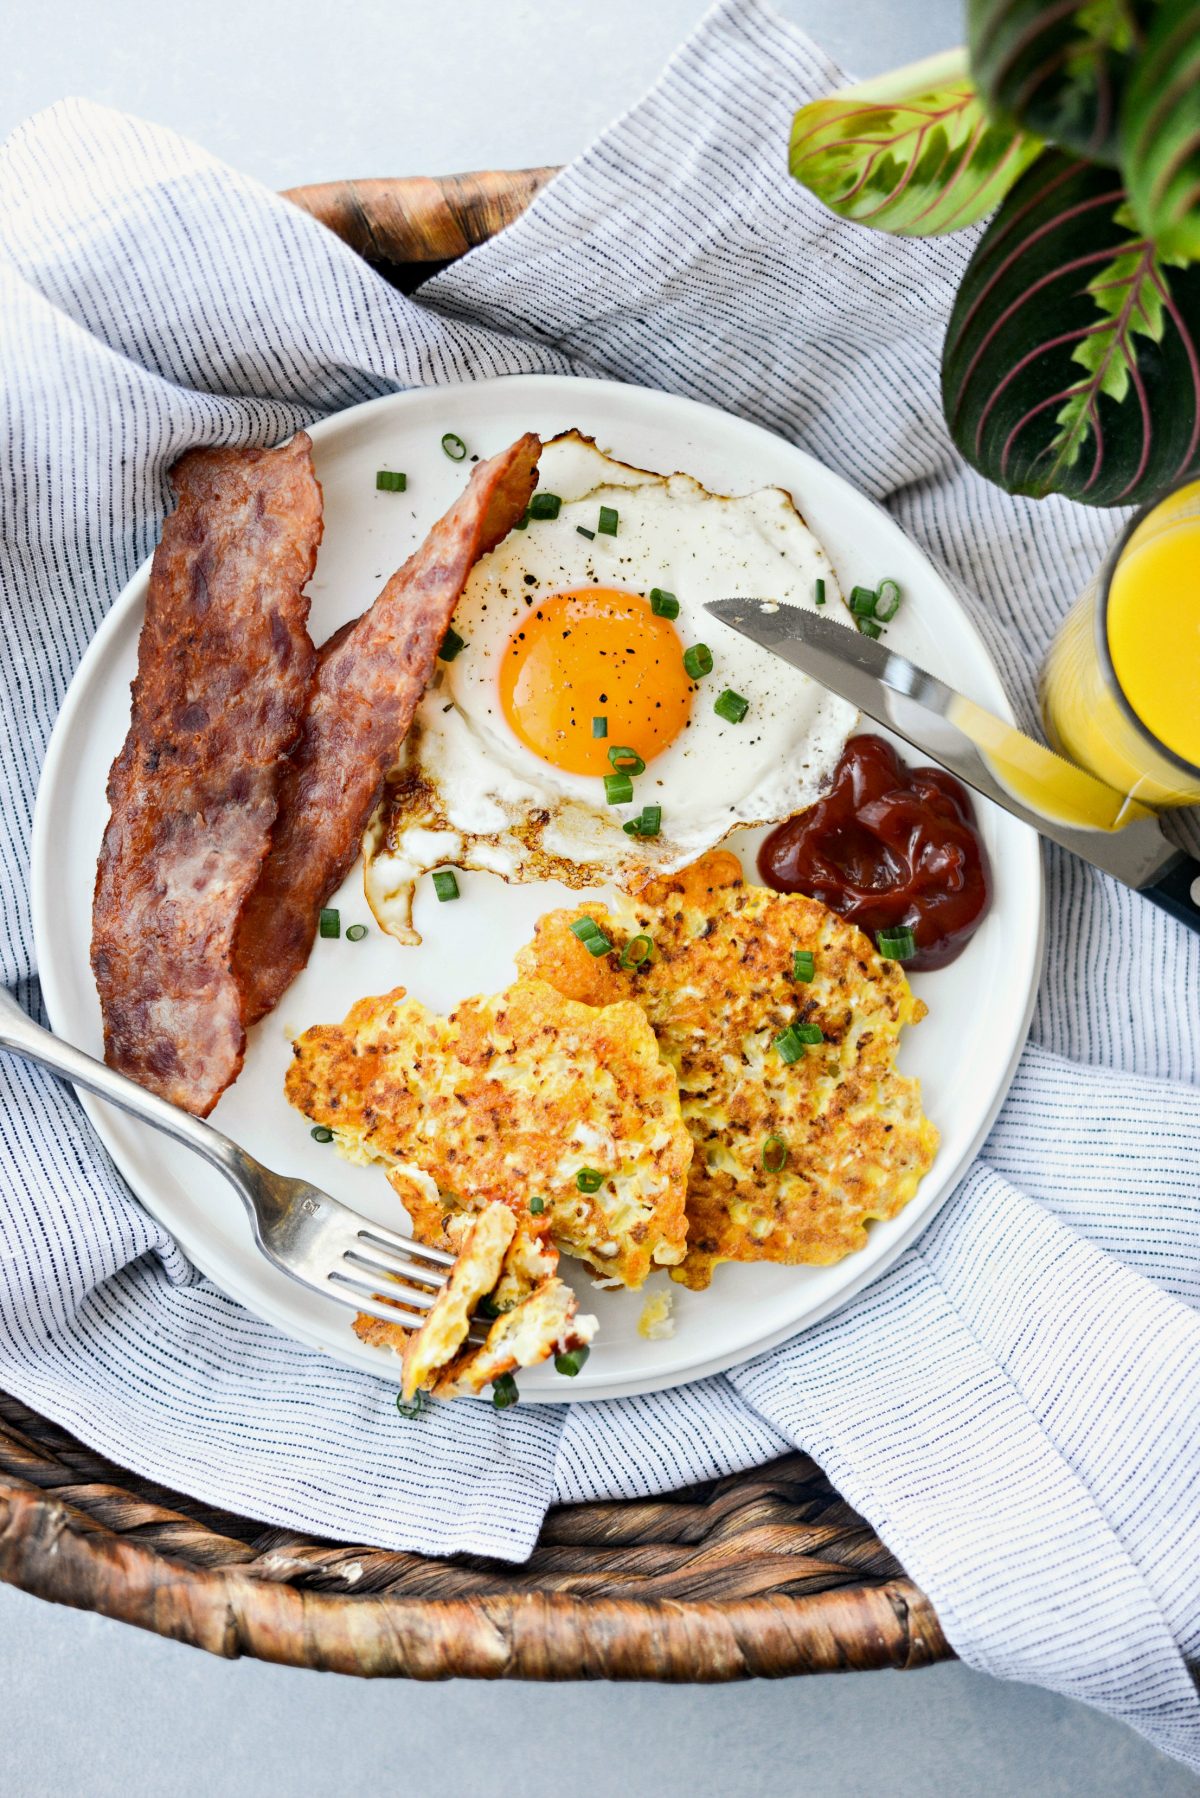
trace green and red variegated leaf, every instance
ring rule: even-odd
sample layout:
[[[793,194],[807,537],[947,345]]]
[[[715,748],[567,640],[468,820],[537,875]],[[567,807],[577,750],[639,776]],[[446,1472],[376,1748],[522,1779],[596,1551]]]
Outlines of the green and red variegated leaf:
[[[1134,55],[1153,13],[1154,0],[968,0],[968,31],[971,71],[980,90],[995,112],[1027,131],[1094,160],[1114,164],[1117,159],[1117,128],[1120,102]]]
[[[1155,240],[1161,254],[1200,260],[1200,7],[1195,0],[1162,0],[1131,78],[1122,107],[1120,140],[1121,164],[1133,213],[1140,229]]]
[[[1041,496],[1057,491],[1094,506],[1142,502],[1179,477],[1200,472],[1200,267],[1166,263],[1134,225],[1120,180],[1113,172],[1049,150],[1026,173],[991,221],[964,275],[948,329],[943,360],[943,404],[954,440],[965,457],[988,478],[1011,491]]]
[[[988,119],[967,75],[963,52],[950,53],[802,107],[794,118],[789,157],[790,173],[839,216],[895,234],[930,236],[956,230],[986,216],[1041,149],[1037,141]]]

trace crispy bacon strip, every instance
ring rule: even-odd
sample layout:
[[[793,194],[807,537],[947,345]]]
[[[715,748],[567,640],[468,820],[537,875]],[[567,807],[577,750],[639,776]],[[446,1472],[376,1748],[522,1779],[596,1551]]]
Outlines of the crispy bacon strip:
[[[107,1062],[178,1105],[204,1117],[241,1069],[246,1033],[232,956],[238,919],[267,853],[284,759],[299,733],[315,665],[304,587],[312,575],[322,531],[322,497],[306,433],[277,449],[201,449],[186,454],[171,471],[178,504],[166,521],[152,567],[127,739],[108,777],[110,816],[99,859],[93,909],[92,963],[101,1002]]]
[[[270,854],[243,915],[237,942],[237,965],[248,1025],[267,1013],[306,964],[315,936],[320,908],[341,882],[359,853],[361,839],[433,670],[437,652],[472,568],[519,520],[536,484],[540,440],[531,432],[476,469],[466,489],[410,559],[390,579],[369,611],[324,646],[301,737],[283,779]]]

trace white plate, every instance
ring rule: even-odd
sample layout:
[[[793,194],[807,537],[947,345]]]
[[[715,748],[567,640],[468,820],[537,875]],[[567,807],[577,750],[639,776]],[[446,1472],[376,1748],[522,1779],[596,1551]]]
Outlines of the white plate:
[[[325,494],[325,535],[312,588],[312,635],[318,641],[363,609],[460,489],[465,473],[440,451],[441,433],[453,429],[483,457],[531,427],[546,436],[576,425],[622,459],[664,471],[684,469],[718,492],[738,493],[775,483],[788,488],[830,553],[845,588],[890,573],[908,596],[888,639],[977,700],[1010,717],[999,679],[976,632],[933,567],[882,510],[812,458],[765,430],[693,402],[630,386],[563,377],[520,376],[397,394],[351,409],[313,429],[316,466]],[[548,1370],[522,1376],[524,1399],[606,1398],[675,1385],[727,1368],[824,1316],[884,1269],[928,1221],[970,1161],[1000,1104],[1025,1038],[1040,964],[1043,897],[1035,835],[994,807],[980,805],[980,821],[996,876],[993,910],[965,954],[949,969],[915,979],[931,1015],[904,1039],[901,1066],[922,1078],[927,1111],[942,1132],[941,1150],[917,1197],[898,1218],[871,1226],[869,1246],[830,1268],[722,1266],[706,1294],[674,1287],[676,1333],[668,1341],[648,1342],[636,1332],[644,1294],[594,1292],[578,1264],[563,1264],[602,1329],[588,1366],[569,1386]],[[415,909],[422,947],[403,948],[373,928],[365,942],[318,941],[309,967],[252,1037],[243,1074],[213,1115],[219,1126],[276,1170],[305,1175],[374,1220],[400,1226],[404,1220],[380,1170],[356,1168],[311,1141],[307,1124],[282,1098],[290,1031],[341,1018],[354,998],[399,984],[443,1011],[471,992],[497,990],[513,976],[512,957],[543,910],[574,899],[557,886],[507,887],[495,877],[469,872],[458,904],[438,906],[425,880]],[[93,1053],[101,1052],[101,1021],[89,964],[90,910],[108,767],[123,741],[148,576],[147,562],[114,604],[73,679],[49,747],[35,814],[32,878],[35,939],[45,998],[56,1032]],[[347,1310],[287,1280],[256,1254],[239,1200],[203,1162],[158,1134],[86,1097],[83,1102],[132,1189],[215,1284],[287,1333],[395,1382],[396,1357],[357,1343]],[[371,922],[356,868],[336,899],[344,924]],[[408,472],[406,494],[376,493],[374,472],[385,465]],[[752,874],[755,832],[732,842]]]

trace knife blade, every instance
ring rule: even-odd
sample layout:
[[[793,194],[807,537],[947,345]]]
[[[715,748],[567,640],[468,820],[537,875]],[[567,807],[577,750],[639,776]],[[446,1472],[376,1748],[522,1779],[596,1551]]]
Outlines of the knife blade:
[[[890,730],[979,793],[1053,841],[1136,890],[1200,932],[1200,863],[1168,842],[1157,816],[1133,797],[1122,794],[1029,737],[885,645],[834,619],[768,599],[734,597],[707,603],[705,609],[717,619],[777,655]]]

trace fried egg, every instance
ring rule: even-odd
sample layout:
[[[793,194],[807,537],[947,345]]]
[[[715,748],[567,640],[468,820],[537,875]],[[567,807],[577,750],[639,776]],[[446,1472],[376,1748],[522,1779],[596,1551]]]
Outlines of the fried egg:
[[[530,519],[478,563],[465,589],[434,681],[426,692],[365,843],[367,897],[380,924],[401,942],[416,942],[411,909],[414,884],[423,872],[445,864],[489,870],[511,880],[557,878],[575,889],[612,880],[631,890],[694,859],[736,827],[779,820],[812,803],[826,786],[856,715],[846,703],[703,612],[705,601],[738,593],[812,606],[818,578],[833,605],[841,599],[829,559],[784,490],[771,487],[738,497],[714,495],[685,473],[665,476],[619,462],[575,431],[545,445]]]

